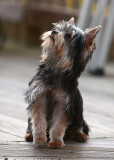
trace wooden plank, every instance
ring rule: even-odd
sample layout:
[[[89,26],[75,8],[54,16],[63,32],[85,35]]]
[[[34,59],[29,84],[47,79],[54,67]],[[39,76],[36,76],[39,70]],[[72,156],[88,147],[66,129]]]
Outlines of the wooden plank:
[[[79,83],[80,88],[84,101],[84,112],[85,118],[90,126],[91,130],[89,140],[85,143],[78,143],[74,141],[65,141],[66,146],[63,149],[51,150],[47,148],[47,143],[42,148],[38,149],[32,143],[28,143],[24,141],[24,137],[26,129],[27,123],[26,118],[26,105],[23,99],[23,94],[28,82],[32,76],[34,71],[37,67],[37,61],[32,58],[28,60],[25,55],[25,58],[20,58],[14,57],[10,55],[9,57],[4,54],[0,59],[0,66],[1,64],[0,71],[1,71],[0,78],[0,107],[0,124],[0,160],[6,158],[13,160],[29,159],[82,159],[98,159],[107,160],[114,159],[114,117],[113,119],[114,111],[114,99],[113,101],[114,93],[114,88],[113,77],[95,78],[85,75],[80,78]]]
[[[91,102],[92,101],[97,101],[91,98],[94,96],[88,97],[88,96],[86,97],[87,92],[85,93],[84,94],[84,100],[88,102],[86,102],[85,103],[85,110],[84,115],[85,113],[85,118],[90,126],[91,130],[90,136],[91,138],[96,137],[113,137],[114,133],[114,129],[113,110],[111,110],[112,114],[112,116],[108,113],[111,116],[109,117],[105,115],[104,117],[104,112],[102,112],[102,105],[100,110],[98,105],[98,107],[97,107],[95,103],[91,104],[93,103]],[[0,129],[3,131],[19,136],[24,137],[27,125],[26,120],[25,122],[25,117],[22,118],[24,119],[22,120],[19,119],[22,117],[20,114],[25,114],[27,120],[27,116],[25,112],[25,108],[23,107],[19,107],[21,108],[17,111],[14,104],[14,106],[11,113],[14,113],[12,114],[6,113],[6,115],[2,114],[0,114]],[[99,111],[101,111],[98,116],[97,112]],[[89,99],[91,99],[91,101],[90,102],[88,104]],[[8,106],[9,107],[7,104],[6,108],[6,110]],[[106,109],[105,105],[104,106]],[[107,110],[108,112],[108,107]],[[12,115],[13,117],[10,116]],[[98,109],[98,111],[96,110]],[[13,109],[14,108],[14,111]]]
[[[114,157],[114,139],[109,139],[105,138],[103,139],[93,139],[89,140],[87,143],[82,144],[75,142],[67,141],[66,143],[66,147],[62,148],[64,149],[51,150],[47,148],[47,145],[46,145],[39,149],[34,147],[34,145],[30,143],[22,144],[24,142],[21,142],[21,144],[17,142],[17,144],[4,144],[0,145],[0,157],[4,156],[5,157],[35,157],[42,158],[40,157],[47,158],[85,158],[105,158],[103,159],[109,158],[109,159]],[[106,145],[110,143],[110,147]]]
[[[4,158],[0,158],[0,160],[23,160],[21,159],[26,160],[36,160],[36,158],[34,157],[30,158],[29,156],[29,158],[27,157],[22,158],[24,157],[18,157],[20,158],[14,157],[12,158],[6,157],[6,159]],[[76,158],[76,160],[103,160],[105,159],[99,158]],[[46,159],[48,158],[41,158],[37,157],[37,160],[50,160],[53,158],[49,159],[51,158]],[[58,160],[58,158],[54,158],[54,160]],[[66,160],[72,160],[70,159],[66,158],[68,159]],[[111,160],[113,159],[109,159],[107,160]],[[63,160],[63,159],[62,158],[62,160]]]
[[[113,96],[114,94],[114,90],[111,88],[114,88],[113,80],[105,78],[106,79],[98,79],[97,82],[95,78],[87,77],[83,76],[80,80],[80,84],[83,98],[84,98],[84,103],[85,113],[84,111],[85,118],[90,126],[91,130],[90,136],[91,138],[100,137],[113,137],[114,133],[114,121],[113,117],[114,111],[113,105],[114,106]],[[0,126],[1,130],[2,130],[9,133],[23,137],[24,137],[26,129],[27,124],[26,121],[27,117],[26,110],[25,111],[26,106],[24,102],[23,97],[21,96],[24,92],[24,86],[26,83],[18,81],[12,80],[2,79],[1,77],[0,84],[0,88],[2,89],[0,92],[0,100],[1,106],[5,106],[1,108],[1,115],[0,119],[2,124]],[[105,102],[104,100],[102,101],[103,98],[105,98]],[[109,83],[106,83],[108,79]],[[93,84],[94,82],[95,86],[94,88]],[[6,96],[8,97],[6,102]],[[107,103],[111,105],[107,106]],[[84,84],[86,83],[87,85]],[[103,82],[103,87],[102,85]]]
[[[19,141],[23,141],[23,136],[22,138],[13,134],[11,134],[7,132],[6,132],[0,130],[0,140],[2,143],[5,142],[10,142]]]
[[[24,121],[22,121],[12,117],[10,117],[0,114],[0,130],[7,133],[11,134],[24,139],[25,131],[26,133],[27,123]]]

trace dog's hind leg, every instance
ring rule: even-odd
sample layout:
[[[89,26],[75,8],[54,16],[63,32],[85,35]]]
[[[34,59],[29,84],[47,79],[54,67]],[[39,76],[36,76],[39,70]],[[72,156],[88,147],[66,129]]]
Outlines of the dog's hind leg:
[[[89,128],[83,117],[83,100],[79,90],[78,91],[78,87],[74,93],[74,103],[75,101],[74,106],[75,115],[74,118],[74,122],[73,124],[76,131],[75,134],[75,140],[79,142],[85,142],[88,138],[89,132]]]
[[[83,122],[82,121],[83,124],[81,128],[77,130],[76,131],[75,140],[79,142],[86,142],[88,138],[89,130],[89,128],[86,122],[84,121],[86,120],[82,120]]]
[[[28,117],[28,126],[26,131],[25,140],[28,141],[33,141],[32,128],[32,124],[31,119],[32,118]]]
[[[86,142],[87,141],[90,129],[89,128],[83,117],[83,110],[80,114],[80,115],[77,120],[78,121],[78,125],[76,126],[78,126],[76,130],[75,139],[76,141],[81,142]]]

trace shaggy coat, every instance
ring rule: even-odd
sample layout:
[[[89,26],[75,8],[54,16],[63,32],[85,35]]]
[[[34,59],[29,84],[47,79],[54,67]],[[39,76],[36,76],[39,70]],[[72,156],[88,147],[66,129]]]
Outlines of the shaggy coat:
[[[74,19],[72,18],[67,22],[63,21],[59,23],[55,23],[53,29],[43,34],[42,37],[43,42],[42,45],[42,56],[41,54],[42,59],[39,66],[36,74],[29,83],[29,88],[26,93],[26,100],[29,105],[27,109],[29,110],[28,126],[27,133],[25,139],[29,141],[33,139],[34,144],[40,146],[49,139],[50,139],[48,146],[51,148],[60,148],[64,146],[63,138],[66,139],[75,139],[78,141],[86,141],[89,132],[89,128],[83,117],[83,101],[80,92],[78,88],[78,79],[85,68],[88,61],[91,57],[94,49],[95,49],[95,45],[94,40],[97,34],[101,27],[99,26],[93,29],[89,29],[84,32],[80,29],[74,24]]]

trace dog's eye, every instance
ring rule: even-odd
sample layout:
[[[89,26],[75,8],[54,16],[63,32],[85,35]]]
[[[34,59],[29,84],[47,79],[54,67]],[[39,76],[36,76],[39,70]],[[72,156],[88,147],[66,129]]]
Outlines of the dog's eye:
[[[58,34],[57,33],[54,29],[51,34],[52,35]]]
[[[54,41],[54,38],[57,33],[57,31],[53,30],[52,29],[51,35],[52,36],[50,36],[53,41]]]

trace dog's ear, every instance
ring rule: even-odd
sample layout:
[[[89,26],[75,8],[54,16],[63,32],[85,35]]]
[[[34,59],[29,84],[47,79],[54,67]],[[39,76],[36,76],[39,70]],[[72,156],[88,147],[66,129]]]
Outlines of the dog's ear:
[[[73,24],[74,24],[74,17],[72,17],[68,22],[68,23]]]
[[[100,30],[102,27],[101,26],[97,26],[97,27],[90,29],[86,29],[84,33],[85,33],[86,47],[87,48],[91,47],[97,34]]]

